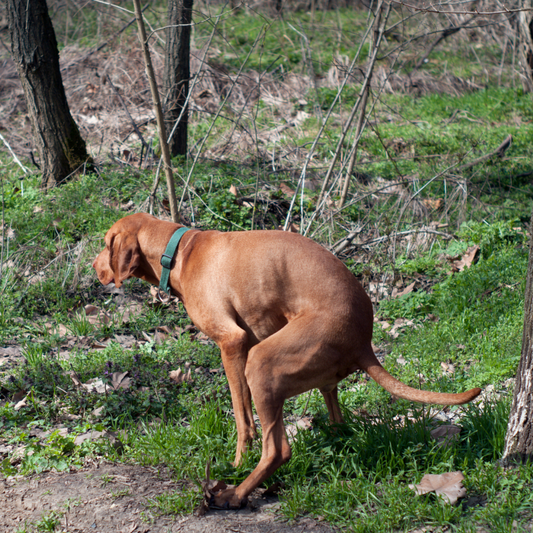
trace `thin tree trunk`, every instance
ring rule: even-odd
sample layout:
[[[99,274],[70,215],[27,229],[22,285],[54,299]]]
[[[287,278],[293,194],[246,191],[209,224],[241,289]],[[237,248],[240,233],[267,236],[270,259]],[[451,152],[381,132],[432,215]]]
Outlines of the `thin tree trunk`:
[[[169,0],[168,5],[167,26],[168,24],[166,47],[164,77],[165,103],[165,128],[168,133],[174,132],[169,139],[169,149],[172,156],[187,154],[187,138],[188,120],[187,97],[189,91],[190,69],[190,41],[192,14],[193,0]]]
[[[512,407],[507,430],[505,446],[502,462],[506,464],[520,462],[533,459],[533,215],[530,224],[530,231],[531,235],[530,242],[529,260],[526,283],[524,327],[523,333],[521,358],[517,373]]]
[[[61,77],[56,37],[48,12],[46,0],[7,0],[7,5],[12,53],[24,91],[35,142],[41,159],[42,174],[42,188],[49,188],[59,184],[89,159],[85,143],[70,113]]]
[[[139,38],[141,43],[147,76],[149,81],[159,134],[164,169],[166,177],[172,221],[178,223],[180,220],[180,215],[177,207],[177,203],[169,149],[166,134],[164,120],[160,98],[150,54],[148,47],[147,37],[140,3],[140,0],[133,0],[138,26]]]
[[[518,13],[518,25],[519,37],[518,41],[519,51],[519,59],[521,80],[524,92],[533,92],[533,15],[530,10],[532,6],[531,0],[523,0],[521,7],[525,10]]]

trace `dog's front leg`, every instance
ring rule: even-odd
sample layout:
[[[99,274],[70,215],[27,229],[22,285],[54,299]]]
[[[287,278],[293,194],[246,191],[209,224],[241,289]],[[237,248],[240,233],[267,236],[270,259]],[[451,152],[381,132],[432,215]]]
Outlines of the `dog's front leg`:
[[[246,381],[245,374],[245,368],[248,354],[247,345],[247,337],[244,331],[240,329],[229,337],[218,342],[226,375],[229,383],[236,423],[238,438],[234,466],[238,466],[251,441],[257,436],[253,415],[250,390]]]

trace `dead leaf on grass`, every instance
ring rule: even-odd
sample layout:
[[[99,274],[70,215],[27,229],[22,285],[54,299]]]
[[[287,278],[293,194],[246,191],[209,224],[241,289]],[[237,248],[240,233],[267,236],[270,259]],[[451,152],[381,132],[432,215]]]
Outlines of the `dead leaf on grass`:
[[[414,289],[416,282],[413,282],[410,284],[402,290],[397,292],[395,295],[394,290],[393,291],[392,297],[395,298],[403,296],[408,294],[412,292]]]
[[[296,436],[298,432],[304,430],[308,430],[312,428],[312,417],[302,417],[294,422],[285,426],[286,433],[289,441],[291,441]]]
[[[103,394],[111,390],[111,387],[105,384],[102,379],[93,378],[87,382],[81,385],[90,392],[95,392],[99,394]]]
[[[444,362],[441,362],[441,366],[443,370],[445,373],[449,373],[451,374],[455,372],[455,368],[453,364],[448,363]]]
[[[452,272],[458,272],[462,271],[466,268],[470,268],[470,267],[475,261],[478,256],[480,248],[477,244],[468,248],[467,250],[460,260],[452,261]]]
[[[14,403],[18,403],[19,402],[26,397],[27,393],[28,392],[24,389],[21,389],[14,394],[11,401]]]
[[[114,372],[111,377],[111,381],[113,389],[116,390],[123,389],[125,390],[131,387],[131,378],[127,377],[128,372]]]
[[[83,386],[83,385],[77,374],[73,371],[69,371],[68,374],[71,378],[76,387],[80,387]]]
[[[45,326],[49,333],[53,335],[60,335],[58,336],[63,337],[67,336],[68,332],[67,327],[62,324],[54,324],[47,322]]]
[[[105,431],[95,431],[97,430],[93,431],[86,432],[77,436],[74,441],[74,444],[79,446],[80,445],[84,442],[88,440],[90,441],[94,441],[103,437],[107,434]]]
[[[22,408],[27,406],[26,400],[27,398],[27,396],[15,404],[14,409],[16,411],[20,410]]]
[[[426,494],[430,492],[434,492],[441,497],[447,502],[454,505],[460,498],[466,497],[466,490],[461,483],[465,476],[459,471],[436,475],[426,474],[418,485],[409,484],[409,487],[417,492],[418,495]]]
[[[440,445],[447,446],[458,441],[461,430],[459,426],[452,424],[445,424],[439,426],[431,431],[430,430],[430,434]]]
[[[115,341],[120,344],[123,348],[130,348],[137,344],[135,343],[137,342],[134,336],[132,335],[119,335],[115,334],[114,337]]]
[[[185,373],[180,369],[172,371],[169,374],[169,378],[176,383],[181,383],[187,381],[192,381],[191,371],[190,364],[186,364],[186,371]]]
[[[295,192],[295,191],[291,189],[288,185],[283,182],[281,182],[279,187],[282,192],[288,196],[292,198],[294,196]]]
[[[86,305],[84,308],[85,313],[85,317],[90,324],[97,325],[105,325],[107,324],[112,320],[109,314],[103,310],[93,305]]]

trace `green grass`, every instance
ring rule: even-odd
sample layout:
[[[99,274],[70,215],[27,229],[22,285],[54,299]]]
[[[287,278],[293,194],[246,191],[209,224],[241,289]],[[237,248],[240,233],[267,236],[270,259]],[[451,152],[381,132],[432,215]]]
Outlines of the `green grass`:
[[[218,349],[183,333],[176,342],[144,342],[159,326],[183,327],[190,323],[183,309],[152,306],[147,285],[135,279],[125,284],[124,298],[141,297],[145,301],[140,312],[124,323],[121,297],[103,292],[91,266],[108,228],[127,212],[122,207],[131,200],[138,209],[150,194],[155,171],[100,164],[99,173],[75,177],[71,182],[44,195],[39,189],[39,172],[24,177],[8,155],[2,151],[2,216],[5,231],[0,296],[0,346],[21,345],[23,358],[14,366],[0,367],[0,441],[22,449],[19,459],[9,456],[0,463],[1,476],[81,467],[87,457],[170,467],[180,489],[154,500],[154,508],[163,513],[190,514],[201,498],[198,486],[209,462],[212,477],[238,484],[252,471],[261,454],[260,442],[254,444],[238,469],[233,466],[236,436],[227,381],[222,371]],[[349,251],[346,263],[364,283],[392,278],[424,287],[400,298],[381,301],[375,308],[381,320],[409,319],[415,322],[394,339],[376,323],[374,341],[386,354],[384,363],[392,374],[413,386],[450,393],[492,384],[498,392],[514,376],[520,353],[529,220],[533,194],[531,179],[532,99],[505,79],[498,85],[493,69],[486,75],[485,65],[498,65],[502,55],[492,44],[480,48],[472,33],[473,48],[446,40],[423,69],[439,77],[445,60],[449,73],[478,82],[489,77],[487,88],[458,96],[381,94],[360,144],[358,170],[371,177],[369,184],[353,183],[349,208],[318,220],[310,227],[316,239],[329,246],[357,224],[363,228],[362,240],[435,223],[451,236],[422,249],[407,247],[404,242]],[[286,415],[313,417],[313,429],[299,432],[293,442],[293,458],[266,482],[282,481],[281,515],[288,520],[310,515],[351,531],[410,531],[422,528],[471,532],[524,530],[532,521],[533,468],[529,465],[506,470],[499,466],[510,405],[510,388],[497,399],[464,409],[459,440],[450,446],[438,446],[429,434],[435,420],[430,410],[398,401],[357,373],[342,382],[339,393],[347,424],[331,429],[321,395],[317,391],[286,401]],[[277,144],[265,142],[236,161],[198,161],[182,211],[189,225],[224,230],[279,227],[285,220],[289,197],[278,188],[282,181],[292,188],[321,119],[335,97],[335,89],[320,87],[309,89],[305,104],[290,100],[284,113],[310,112],[295,134]],[[366,25],[366,11],[343,9],[311,13],[289,12],[281,19],[248,10],[221,15],[213,40],[213,60],[235,74],[251,51],[244,72],[267,69],[274,80],[287,81],[289,73],[309,74],[309,64],[301,59],[310,50],[313,72],[325,77],[337,55],[353,58]],[[99,44],[128,19],[109,7],[53,12],[60,47],[75,43],[83,47]],[[455,470],[464,472],[467,497],[454,507],[431,495],[418,496],[408,487],[426,475]],[[323,178],[345,118],[355,101],[359,85],[347,87],[308,170],[319,179]],[[398,180],[420,200],[444,199],[444,207],[419,217],[406,208],[405,200],[374,190]],[[268,130],[281,124],[279,110],[265,101],[257,101],[252,116],[244,116],[247,128]],[[130,387],[96,394],[76,385],[69,372],[83,383],[100,378],[110,386],[114,372],[128,372]],[[208,39],[220,6],[210,7],[212,13],[196,13],[195,42],[199,49]],[[514,140],[505,157],[461,170],[461,166],[495,149],[509,133]],[[480,246],[479,261],[462,272],[449,274],[451,259],[458,258],[472,245]],[[205,146],[214,147],[228,132],[237,110],[227,108]],[[208,130],[210,117],[195,113],[191,121],[191,145],[201,140]],[[299,200],[294,210],[295,222],[314,213],[317,191],[305,191],[302,213]],[[202,367],[191,382],[177,384],[169,379],[169,371],[186,366]],[[103,439],[74,444],[75,437],[91,430],[116,432],[119,444]],[[82,311],[86,304],[96,305],[112,318],[106,325],[91,324]],[[229,188],[236,185],[241,197],[253,197],[256,191],[271,203],[258,203],[255,212],[237,202]],[[158,2],[147,11],[148,20],[156,27],[164,26],[164,6]],[[133,27],[113,45],[114,52],[138,42]],[[57,516],[47,515],[27,529],[53,530]],[[191,161],[175,160],[176,174],[186,177]],[[26,405],[16,412],[14,394],[27,390]],[[133,335],[138,345],[126,348],[114,336]],[[280,148],[300,158],[270,160]],[[35,428],[52,431],[45,441],[29,434]],[[400,72],[405,74],[424,45],[420,44]],[[406,40],[419,32],[415,23],[404,28]],[[55,431],[59,422],[71,431],[66,437]],[[452,364],[455,372],[444,374],[441,363]],[[398,44],[393,36],[386,43],[387,51]],[[167,195],[161,185],[157,197]],[[106,341],[106,349],[92,347]],[[364,45],[360,67],[368,50]]]

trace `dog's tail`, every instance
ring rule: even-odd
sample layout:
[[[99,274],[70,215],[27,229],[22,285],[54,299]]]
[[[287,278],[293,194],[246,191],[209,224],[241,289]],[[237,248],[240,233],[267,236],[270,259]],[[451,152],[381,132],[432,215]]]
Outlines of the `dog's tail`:
[[[457,394],[445,393],[438,393],[420,390],[412,388],[404,384],[395,378],[384,369],[377,360],[370,364],[364,369],[370,377],[386,390],[395,396],[412,401],[428,404],[453,405],[458,405],[470,402],[480,394],[481,388],[475,388],[465,392]]]

